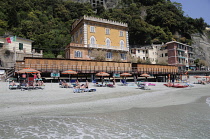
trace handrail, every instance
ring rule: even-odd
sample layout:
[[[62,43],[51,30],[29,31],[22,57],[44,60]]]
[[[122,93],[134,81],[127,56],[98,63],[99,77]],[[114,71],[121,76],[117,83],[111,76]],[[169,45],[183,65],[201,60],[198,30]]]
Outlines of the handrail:
[[[120,73],[127,72],[135,74],[147,73],[152,74],[176,74],[180,72],[182,72],[177,69],[171,69],[160,67],[161,68],[155,67],[157,68],[147,67],[122,67],[104,66],[96,66],[78,65],[67,65],[59,64],[61,65],[47,64],[16,64],[16,71],[20,70],[24,68],[32,68],[38,70],[42,72],[61,72],[67,70],[73,70],[78,72],[79,73],[94,73],[101,72],[116,73]]]

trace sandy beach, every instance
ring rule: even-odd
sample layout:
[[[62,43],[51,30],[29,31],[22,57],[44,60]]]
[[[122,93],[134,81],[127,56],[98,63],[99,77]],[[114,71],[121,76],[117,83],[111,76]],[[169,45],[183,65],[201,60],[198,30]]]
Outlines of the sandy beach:
[[[90,88],[95,88],[98,90],[95,92],[73,93],[73,88],[59,88],[58,83],[45,83],[45,90],[33,90],[29,91],[27,90],[23,91],[19,90],[8,90],[8,82],[1,82],[0,99],[0,120],[11,119],[27,116],[45,116],[50,115],[50,116],[82,114],[87,113],[100,113],[107,112],[124,110],[129,109],[135,107],[161,107],[165,106],[174,105],[186,104],[195,101],[203,96],[210,96],[210,93],[201,90],[204,89],[209,88],[209,85],[203,85],[197,84],[191,88],[169,88],[164,86],[162,82],[155,82],[156,86],[150,86],[151,90],[144,90],[140,89],[135,85],[125,86],[121,86],[120,83],[116,83],[116,88],[102,87],[96,87],[90,82]]]
[[[66,139],[73,138],[89,138],[93,139],[104,138],[126,138],[156,138],[183,138],[187,139],[198,138],[206,139],[209,138],[210,132],[210,97],[209,84],[205,85],[197,84],[193,87],[183,88],[169,88],[163,85],[163,82],[154,82],[157,86],[150,86],[151,90],[145,90],[139,89],[136,85],[132,84],[127,86],[121,86],[120,83],[116,83],[116,88],[100,87],[96,87],[91,83],[89,84],[90,88],[96,88],[96,92],[73,93],[73,88],[59,88],[59,83],[45,83],[45,90],[33,90],[29,91],[13,90],[8,90],[8,82],[0,82],[0,139],[21,138],[30,138],[37,139],[42,138],[46,139],[55,138],[62,138]],[[193,77],[190,81],[192,83],[196,81]]]

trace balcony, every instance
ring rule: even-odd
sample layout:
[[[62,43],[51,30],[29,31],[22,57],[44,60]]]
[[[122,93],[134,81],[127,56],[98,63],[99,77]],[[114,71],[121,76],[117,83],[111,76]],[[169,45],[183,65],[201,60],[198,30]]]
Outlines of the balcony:
[[[177,55],[178,58],[186,59],[187,58],[183,55]]]
[[[130,50],[126,47],[121,48],[120,46],[110,46],[97,44],[92,45],[94,44],[88,44],[87,47],[89,48],[93,48],[105,50],[113,50],[124,51],[128,51]]]

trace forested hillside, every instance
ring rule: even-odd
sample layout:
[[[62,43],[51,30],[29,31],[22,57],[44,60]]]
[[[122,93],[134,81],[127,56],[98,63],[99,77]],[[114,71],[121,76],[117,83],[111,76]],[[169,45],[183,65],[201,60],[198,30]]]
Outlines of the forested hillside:
[[[33,46],[35,48],[44,50],[44,57],[55,57],[59,54],[62,54],[65,47],[71,40],[70,32],[72,23],[77,19],[84,15],[95,16],[112,20],[129,23],[129,43],[132,45],[141,45],[153,43],[159,43],[175,40],[190,44],[191,42],[191,34],[200,33],[204,30],[207,25],[202,18],[198,19],[194,19],[184,16],[181,5],[178,3],[173,3],[168,0],[122,0],[116,8],[106,10],[101,6],[97,7],[97,14],[90,4],[86,3],[75,3],[68,0],[14,0],[9,0],[5,1],[0,1],[0,35],[8,34],[30,39],[34,41]]]

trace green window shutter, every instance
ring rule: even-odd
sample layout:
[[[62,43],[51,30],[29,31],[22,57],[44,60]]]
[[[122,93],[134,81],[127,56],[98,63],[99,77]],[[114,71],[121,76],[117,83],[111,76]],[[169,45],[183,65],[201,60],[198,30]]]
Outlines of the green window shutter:
[[[23,50],[23,43],[19,43],[19,50]]]
[[[3,43],[0,43],[0,48],[4,47],[3,46]]]

